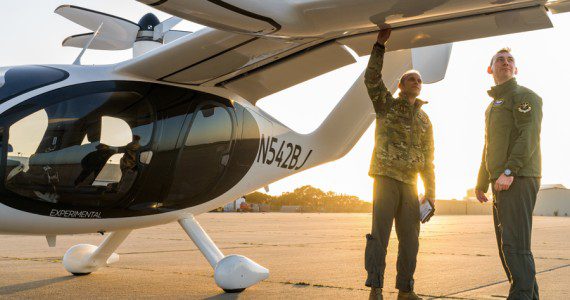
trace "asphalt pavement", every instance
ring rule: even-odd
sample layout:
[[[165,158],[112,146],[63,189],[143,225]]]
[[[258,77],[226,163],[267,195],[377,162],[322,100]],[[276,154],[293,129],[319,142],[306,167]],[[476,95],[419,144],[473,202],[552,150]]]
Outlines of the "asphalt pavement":
[[[238,294],[226,294],[216,286],[211,267],[177,223],[134,231],[117,251],[120,255],[119,262],[87,276],[75,277],[66,272],[61,262],[62,256],[69,247],[79,243],[99,244],[104,238],[97,234],[58,237],[56,248],[49,248],[44,237],[0,236],[0,298],[19,299],[76,298],[249,299],[367,299],[369,291],[365,286],[364,256],[365,234],[370,230],[371,214],[236,213],[211,213],[196,217],[224,253],[244,255],[270,269],[270,278]],[[426,299],[505,299],[509,286],[499,261],[491,216],[436,216],[427,224],[422,226],[416,277],[416,292]],[[558,217],[534,217],[533,248],[541,299],[570,299],[570,218]],[[384,299],[396,299],[395,268],[397,253],[397,239],[393,231],[388,251]]]

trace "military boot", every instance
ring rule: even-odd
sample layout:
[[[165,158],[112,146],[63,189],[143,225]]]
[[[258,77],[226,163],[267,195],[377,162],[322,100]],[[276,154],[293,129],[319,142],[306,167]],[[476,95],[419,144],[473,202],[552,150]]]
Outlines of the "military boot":
[[[400,291],[399,290],[397,299],[400,300],[420,300],[424,298],[419,297],[415,292],[411,291],[407,292]]]
[[[369,296],[369,300],[383,300],[382,288],[371,287],[370,295]]]

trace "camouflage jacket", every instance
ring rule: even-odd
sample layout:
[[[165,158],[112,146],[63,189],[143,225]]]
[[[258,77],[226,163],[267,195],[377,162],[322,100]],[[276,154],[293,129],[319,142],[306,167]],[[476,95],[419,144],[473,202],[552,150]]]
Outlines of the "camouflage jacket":
[[[434,154],[434,146],[432,125],[427,115],[421,108],[426,102],[417,99],[413,106],[406,99],[394,98],[383,82],[381,73],[385,49],[383,45],[376,44],[373,49],[365,76],[365,82],[376,113],[375,147],[373,153],[369,176],[387,176],[406,183],[416,185],[418,172],[420,174],[425,185],[426,197],[434,199],[435,195]]]
[[[136,160],[137,152],[140,148],[141,147],[138,141],[132,141],[125,146],[120,148],[119,152],[124,153],[124,154],[120,161],[120,167],[122,171],[125,170],[129,169],[130,170],[134,170],[136,166]]]

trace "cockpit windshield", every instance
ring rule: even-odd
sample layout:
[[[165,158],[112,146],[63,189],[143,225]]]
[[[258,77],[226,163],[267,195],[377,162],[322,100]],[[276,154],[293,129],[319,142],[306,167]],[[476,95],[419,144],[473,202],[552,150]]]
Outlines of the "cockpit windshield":
[[[26,92],[64,80],[68,77],[68,73],[58,69],[42,66],[20,66],[22,67],[0,68],[0,103],[4,102],[10,99]]]
[[[113,204],[129,191],[140,172],[137,161],[142,148],[148,145],[151,140],[153,121],[151,108],[144,96],[134,91],[112,91],[91,93],[50,104],[29,113],[8,127],[8,144],[10,148],[7,153],[5,187],[9,190],[27,198],[52,203],[99,207]]]

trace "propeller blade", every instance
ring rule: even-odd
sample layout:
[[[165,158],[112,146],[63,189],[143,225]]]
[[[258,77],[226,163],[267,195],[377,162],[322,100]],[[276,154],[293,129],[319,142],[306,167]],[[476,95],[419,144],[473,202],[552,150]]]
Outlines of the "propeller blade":
[[[182,21],[182,19],[177,17],[172,17],[157,25],[154,29],[153,38],[154,40],[158,40],[164,36],[166,32],[167,32],[175,26]]]
[[[104,13],[76,6],[68,5],[62,5],[55,10],[56,13],[66,18],[75,23],[94,31],[102,24],[99,35],[94,43],[106,39],[116,42],[112,43],[117,47],[115,43],[124,42],[119,48],[124,49],[130,48],[135,40],[138,32],[140,28],[137,24],[128,20]],[[126,48],[125,47],[126,44],[130,44]],[[94,50],[93,45],[90,48]]]
[[[99,34],[96,39],[93,40],[87,49],[104,50],[125,50],[131,48],[133,43],[122,40],[118,40]],[[94,33],[86,33],[84,34],[74,35],[67,38],[63,41],[62,46],[66,47],[70,47],[83,48],[86,44],[92,37]]]
[[[163,43],[166,44],[167,44],[177,39],[192,33],[193,32],[183,31],[170,30],[165,33],[163,37]]]

